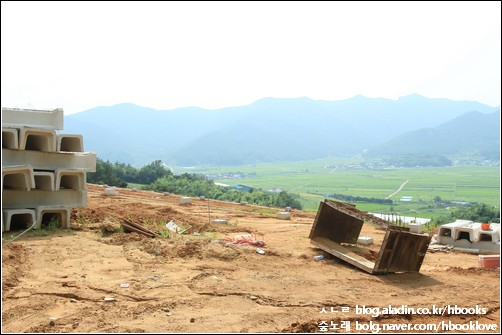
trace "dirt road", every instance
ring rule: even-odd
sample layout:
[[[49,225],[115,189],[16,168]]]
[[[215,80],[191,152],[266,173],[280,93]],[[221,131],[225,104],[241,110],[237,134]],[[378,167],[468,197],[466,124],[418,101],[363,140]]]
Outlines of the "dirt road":
[[[332,257],[318,262],[312,257],[324,253],[311,245],[308,236],[316,214],[293,210],[291,220],[276,219],[277,209],[213,201],[209,202],[211,219],[223,218],[228,220],[228,224],[209,223],[208,201],[195,199],[191,205],[179,205],[179,196],[118,189],[118,196],[104,196],[102,186],[89,185],[88,208],[72,210],[72,230],[59,230],[46,236],[41,232],[30,232],[10,244],[4,245],[10,234],[5,234],[2,249],[2,332],[51,332],[106,333],[145,332],[149,333],[294,332],[319,332],[324,320],[331,328],[326,332],[348,332],[344,329],[334,330],[331,325],[350,320],[350,332],[372,332],[356,330],[356,326],[408,324],[419,325],[446,323],[496,325],[496,331],[466,331],[498,333],[500,328],[500,270],[477,269],[477,255],[458,253],[427,253],[420,273],[405,273],[373,276]],[[372,309],[389,307],[428,308],[452,306],[471,308],[472,314],[456,315],[446,311],[440,315],[396,314],[375,316],[357,313],[363,305]],[[120,217],[139,223],[164,235],[154,238],[120,231]],[[255,245],[232,244],[235,235],[251,234],[265,242],[264,254],[257,253]],[[385,233],[365,223],[362,233],[374,237],[376,245],[367,251],[369,258],[373,255]],[[170,220],[189,228],[189,233],[181,235],[169,232],[163,225]]]

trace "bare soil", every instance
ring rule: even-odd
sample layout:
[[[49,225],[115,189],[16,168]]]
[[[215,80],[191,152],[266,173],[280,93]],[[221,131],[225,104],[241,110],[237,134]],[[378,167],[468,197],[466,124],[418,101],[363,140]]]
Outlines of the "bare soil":
[[[497,325],[496,334],[500,329],[500,269],[479,269],[477,255],[453,252],[428,252],[419,273],[400,273],[377,276],[368,274],[315,248],[308,238],[316,213],[292,210],[292,220],[278,220],[276,215],[281,209],[197,199],[190,205],[181,205],[179,196],[117,188],[117,196],[105,196],[101,186],[89,185],[88,207],[72,210],[71,229],[32,231],[7,244],[9,237],[19,234],[20,230],[3,234],[2,251],[2,333],[128,333],[201,333],[320,332],[319,322],[350,321],[354,332],[355,323],[395,324],[399,323],[424,324],[444,321],[459,324],[474,322]],[[375,317],[356,313],[355,306],[374,307],[399,307],[428,308],[450,306],[465,308],[484,308],[486,313],[430,315],[392,314]],[[357,251],[373,261],[385,232],[376,227],[365,223],[362,234],[375,238],[375,244],[370,247],[358,247]],[[155,239],[121,230],[121,218],[140,224],[159,234]],[[231,243],[235,236],[249,234],[265,242],[264,254],[257,253],[257,245]],[[171,220],[189,230],[184,234],[175,234],[163,226]],[[209,223],[215,218],[226,218],[229,224]],[[318,262],[312,257],[322,254],[328,257]],[[327,332],[347,332],[330,328]],[[349,312],[340,311],[348,306]]]

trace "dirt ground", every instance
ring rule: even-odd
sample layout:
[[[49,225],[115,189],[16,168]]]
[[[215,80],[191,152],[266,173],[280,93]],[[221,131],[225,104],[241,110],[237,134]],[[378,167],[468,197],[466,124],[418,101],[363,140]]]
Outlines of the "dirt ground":
[[[456,330],[439,332],[479,332],[500,333],[500,269],[478,269],[477,255],[454,252],[428,252],[419,273],[403,273],[375,276],[362,271],[315,248],[308,238],[316,213],[293,210],[291,220],[276,219],[277,209],[208,200],[194,199],[192,205],[180,205],[180,196],[120,189],[117,196],[105,196],[101,186],[89,185],[88,207],[72,210],[70,230],[32,231],[7,244],[9,236],[20,234],[20,230],[4,234],[2,241],[2,333],[128,333],[198,333],[323,332],[323,320],[330,326],[326,332],[372,332],[363,325],[403,324],[420,325],[446,323],[496,325],[496,329],[485,331]],[[387,315],[374,316],[357,312],[363,305],[367,308],[403,307],[426,308],[453,306],[464,309],[468,314],[419,315],[397,312]],[[120,225],[121,218],[143,225],[160,234],[155,239],[122,230]],[[371,248],[360,250],[369,258],[374,257],[385,232],[365,223],[362,234],[374,237],[375,243]],[[237,235],[249,234],[266,243],[261,248],[266,253],[258,254],[256,245],[232,243]],[[171,220],[188,229],[184,235],[168,231],[164,225]],[[333,329],[342,321],[350,321],[350,329]],[[217,218],[229,220],[227,224],[208,222]],[[415,333],[432,331],[402,330],[390,332]],[[312,257],[325,254],[327,259],[317,261]]]

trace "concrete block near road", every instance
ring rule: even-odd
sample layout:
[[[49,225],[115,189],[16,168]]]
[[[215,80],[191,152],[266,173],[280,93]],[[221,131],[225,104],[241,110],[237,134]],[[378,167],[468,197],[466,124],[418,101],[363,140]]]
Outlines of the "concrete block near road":
[[[3,209],[2,212],[3,217],[2,224],[2,232],[9,231],[15,226],[17,230],[18,228],[22,229],[26,229],[32,226],[35,222],[36,215],[34,210],[30,209],[26,209]]]
[[[12,166],[2,167],[2,189],[26,190],[27,191],[31,189],[35,188],[35,184],[34,173],[33,169],[31,165],[16,165]]]
[[[17,149],[19,148],[19,137],[18,130],[13,128],[2,128],[2,148]]]

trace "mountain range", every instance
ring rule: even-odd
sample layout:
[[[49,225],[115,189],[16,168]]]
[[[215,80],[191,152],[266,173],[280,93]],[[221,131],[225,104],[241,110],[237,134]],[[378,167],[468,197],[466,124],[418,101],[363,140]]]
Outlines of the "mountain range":
[[[374,156],[411,155],[479,156],[488,159],[500,159],[500,107],[491,107],[477,102],[427,98],[419,95],[410,95],[394,100],[356,96],[350,99],[334,101],[325,101],[302,98],[289,99],[265,98],[248,105],[213,110],[191,107],[168,110],[157,110],[128,103],[94,108],[65,117],[64,134],[83,134],[85,151],[95,151],[100,159],[129,163],[138,167],[158,159],[169,165],[188,166],[205,164],[216,165],[234,165],[271,162],[308,160],[333,156],[369,155]]]

